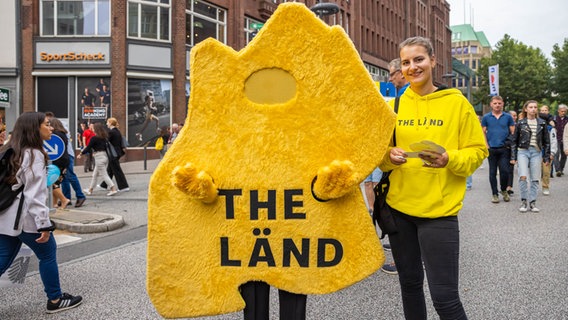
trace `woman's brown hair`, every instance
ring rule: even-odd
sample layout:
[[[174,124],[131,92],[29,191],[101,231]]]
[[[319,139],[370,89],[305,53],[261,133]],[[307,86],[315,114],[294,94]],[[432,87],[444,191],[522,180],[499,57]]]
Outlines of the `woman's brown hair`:
[[[45,114],[41,112],[25,112],[19,116],[14,125],[11,138],[4,146],[0,147],[0,152],[3,152],[12,147],[14,153],[9,162],[9,173],[6,181],[9,183],[17,183],[16,174],[20,168],[20,165],[23,159],[23,155],[26,149],[38,149],[44,156],[44,161],[47,166],[48,156],[43,147],[43,141],[40,134],[40,128],[46,118]],[[30,163],[34,163],[34,154],[32,151]]]

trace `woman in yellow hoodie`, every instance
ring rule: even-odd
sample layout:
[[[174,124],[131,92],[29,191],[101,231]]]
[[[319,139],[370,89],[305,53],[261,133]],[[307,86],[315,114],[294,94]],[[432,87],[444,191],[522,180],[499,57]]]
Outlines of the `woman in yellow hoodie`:
[[[398,269],[405,317],[409,319],[427,319],[423,285],[425,269],[434,306],[441,319],[467,319],[458,291],[459,260],[459,227],[457,215],[463,204],[466,178],[476,170],[488,154],[483,133],[474,109],[459,90],[434,86],[432,75],[436,62],[430,40],[420,37],[405,39],[399,46],[402,72],[411,85],[400,98],[395,131],[395,145],[390,148],[380,166],[383,171],[392,171],[390,177],[390,190],[387,196],[387,202],[391,209],[398,232],[389,235],[393,256]]]

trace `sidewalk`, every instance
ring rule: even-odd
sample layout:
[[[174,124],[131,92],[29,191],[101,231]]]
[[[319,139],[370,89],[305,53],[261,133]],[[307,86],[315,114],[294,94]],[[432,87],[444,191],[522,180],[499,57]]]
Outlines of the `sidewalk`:
[[[93,195],[88,196],[84,206],[77,208],[70,206],[64,210],[55,210],[51,215],[51,219],[55,224],[57,229],[62,231],[83,234],[105,232],[118,229],[126,225],[122,215],[114,213],[128,209],[131,201],[147,201],[148,185],[150,177],[159,164],[160,159],[151,159],[153,160],[127,162],[121,163],[121,166],[126,176],[129,183],[130,191],[120,193],[112,197],[106,196],[106,192],[102,191],[95,191]],[[92,172],[84,172],[83,166],[75,166],[75,171],[81,183],[83,189],[88,188],[89,184],[91,180]],[[112,210],[106,210],[104,203],[112,202]],[[77,200],[73,198],[72,201],[73,205]],[[73,197],[75,194],[72,190]]]

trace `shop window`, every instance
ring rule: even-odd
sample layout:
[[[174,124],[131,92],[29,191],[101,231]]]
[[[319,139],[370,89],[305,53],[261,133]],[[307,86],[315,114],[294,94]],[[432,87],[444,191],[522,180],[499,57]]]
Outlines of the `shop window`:
[[[53,112],[57,118],[68,118],[69,113],[68,108],[68,77],[37,77],[37,111],[42,112]]]
[[[41,24],[41,28],[40,32],[42,36],[110,36],[110,0],[79,0],[75,1],[63,0],[43,0],[40,2]]]
[[[127,139],[131,147],[141,147],[148,146],[153,147],[156,139],[163,133],[166,133],[169,129],[171,121],[171,114],[170,110],[171,102],[171,89],[172,85],[171,80],[149,79],[136,79],[132,78],[128,79],[127,122]],[[190,84],[186,84],[186,95],[188,95],[189,85]]]
[[[112,109],[112,90],[110,80],[110,78],[82,77],[77,79],[77,88],[76,99],[78,100],[76,113],[78,122],[91,121],[100,121],[104,122],[107,118],[113,116]]]
[[[186,45],[192,46],[210,37],[226,44],[227,40],[226,29],[226,10],[203,1],[193,0],[186,0]]]
[[[129,0],[128,5],[128,36],[132,38],[148,39],[155,40],[170,41],[170,34],[171,6],[169,0]]]

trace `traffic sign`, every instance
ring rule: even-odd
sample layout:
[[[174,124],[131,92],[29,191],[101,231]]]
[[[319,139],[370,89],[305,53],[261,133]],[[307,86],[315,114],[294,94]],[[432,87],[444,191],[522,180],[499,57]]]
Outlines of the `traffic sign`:
[[[43,143],[44,149],[48,155],[49,156],[49,160],[54,161],[58,159],[62,156],[65,151],[65,145],[63,139],[56,135],[57,134],[52,134],[51,139],[49,140],[45,140]]]
[[[264,25],[264,23],[251,23],[250,26],[251,29],[255,29],[257,30],[261,29]]]

